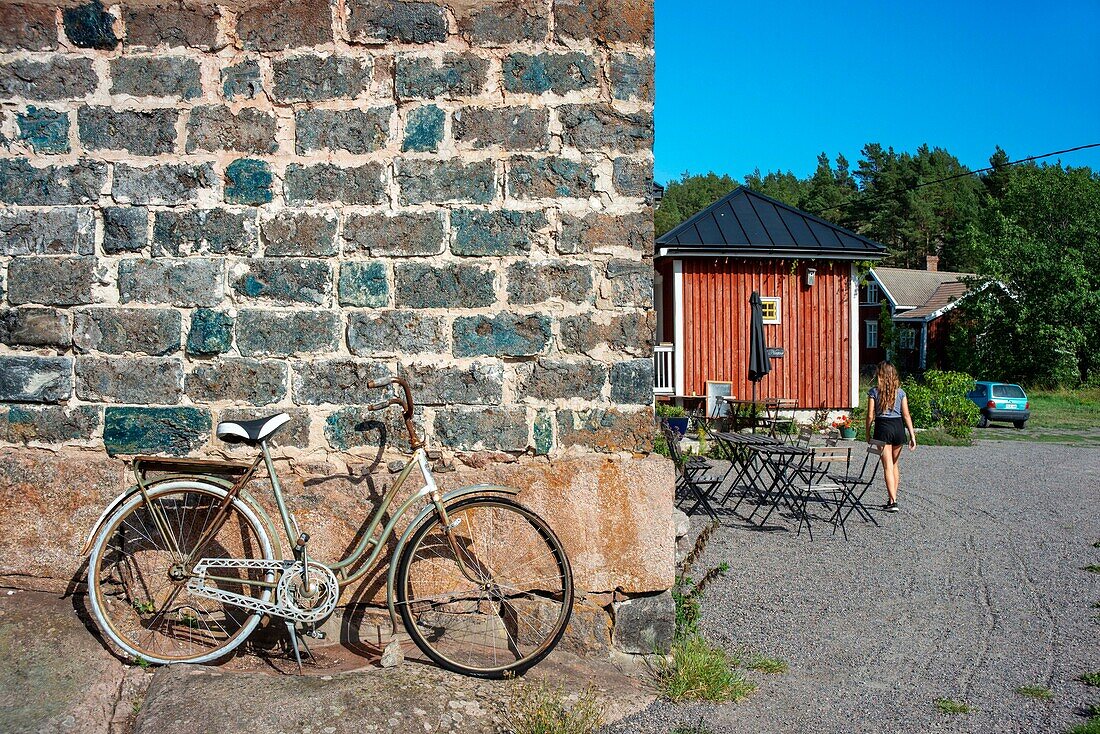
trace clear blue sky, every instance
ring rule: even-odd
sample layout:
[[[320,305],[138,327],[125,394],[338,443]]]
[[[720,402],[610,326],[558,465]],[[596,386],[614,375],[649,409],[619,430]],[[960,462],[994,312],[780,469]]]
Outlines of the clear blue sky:
[[[1100,141],[1100,0],[1068,0],[983,2],[930,0],[894,2],[848,0],[823,1],[655,0],[657,69],[655,177],[662,184],[686,171],[728,173],[739,180],[755,168],[789,170],[802,177],[812,171],[818,152],[843,153],[854,164],[863,145],[870,141],[910,152],[922,143],[945,147],[971,168],[984,167],[995,145],[1002,145],[1013,159]],[[1062,156],[1063,163],[1100,169],[1100,148]]]

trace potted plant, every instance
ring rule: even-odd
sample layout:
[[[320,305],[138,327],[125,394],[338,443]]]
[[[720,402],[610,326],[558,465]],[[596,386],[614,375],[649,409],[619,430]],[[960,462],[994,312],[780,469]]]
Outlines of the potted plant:
[[[851,440],[856,437],[856,429],[853,423],[850,415],[844,414],[832,423],[833,427],[839,430],[842,439]]]
[[[683,408],[669,403],[658,403],[656,406],[656,415],[659,420],[665,420],[670,426],[674,430],[682,437],[686,434],[688,423],[688,418]]]

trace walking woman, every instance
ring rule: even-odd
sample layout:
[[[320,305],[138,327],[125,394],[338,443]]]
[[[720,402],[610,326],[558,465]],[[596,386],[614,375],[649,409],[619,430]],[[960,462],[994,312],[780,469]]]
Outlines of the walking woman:
[[[896,369],[889,361],[883,361],[876,368],[876,385],[869,390],[865,434],[885,443],[881,458],[888,495],[888,501],[884,508],[888,512],[898,512],[897,495],[900,477],[899,462],[903,444],[907,443],[911,451],[916,448],[915,432],[909,412],[906,394],[901,387]],[[874,424],[873,434],[871,430],[872,420]],[[908,429],[908,440],[906,440],[906,429]]]

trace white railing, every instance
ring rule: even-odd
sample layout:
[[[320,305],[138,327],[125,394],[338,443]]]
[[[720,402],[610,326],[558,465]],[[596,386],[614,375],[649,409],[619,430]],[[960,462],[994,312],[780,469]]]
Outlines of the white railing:
[[[662,343],[654,347],[654,394],[674,394],[674,345],[669,343]]]

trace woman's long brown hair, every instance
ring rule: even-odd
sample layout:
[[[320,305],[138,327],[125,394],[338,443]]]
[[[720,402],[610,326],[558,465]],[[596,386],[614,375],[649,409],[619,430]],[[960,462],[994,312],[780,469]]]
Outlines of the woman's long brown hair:
[[[876,403],[876,416],[894,407],[899,386],[899,378],[895,367],[890,362],[884,361],[877,366],[876,373],[878,399]]]

